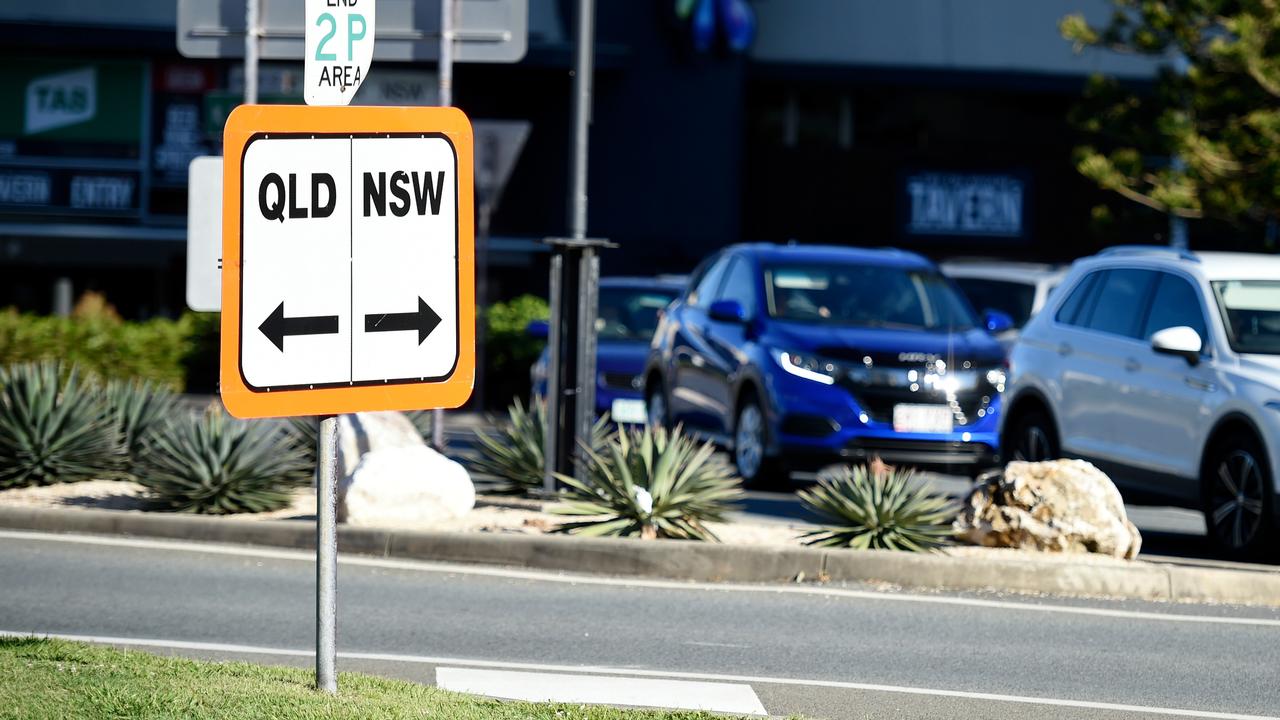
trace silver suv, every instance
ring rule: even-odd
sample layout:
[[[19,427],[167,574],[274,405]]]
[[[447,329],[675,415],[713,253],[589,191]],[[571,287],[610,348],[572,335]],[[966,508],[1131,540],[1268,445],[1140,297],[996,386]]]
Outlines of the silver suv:
[[[1229,253],[1191,253],[1146,246],[1114,248],[1076,263],[1046,307],[1027,324],[1012,352],[1001,432],[1004,457],[1035,460],[1063,456],[1086,458],[1111,474],[1125,494],[1203,510],[1210,538],[1228,555],[1242,557],[1275,550],[1277,534],[1277,473],[1280,449],[1280,257]]]

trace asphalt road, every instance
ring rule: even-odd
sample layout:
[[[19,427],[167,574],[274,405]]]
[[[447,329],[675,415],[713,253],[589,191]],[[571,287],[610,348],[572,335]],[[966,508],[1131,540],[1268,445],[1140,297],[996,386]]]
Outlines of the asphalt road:
[[[658,679],[707,681],[746,690],[769,714],[838,718],[928,717],[1043,718],[1233,717],[1280,715],[1280,612],[1265,609],[1121,602],[1012,599],[991,596],[899,594],[863,588],[728,586],[583,578],[556,574],[343,557],[339,574],[339,669],[368,671],[431,683],[441,667],[454,674],[481,670],[570,673],[583,689],[605,677],[639,683]],[[314,635],[314,567],[308,553],[140,540],[77,538],[0,531],[0,631],[75,635],[143,644],[154,651],[215,658],[238,657],[306,666]]]

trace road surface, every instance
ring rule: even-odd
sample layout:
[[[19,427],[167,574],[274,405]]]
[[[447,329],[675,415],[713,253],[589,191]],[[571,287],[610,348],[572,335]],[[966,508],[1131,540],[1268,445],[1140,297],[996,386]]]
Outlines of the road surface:
[[[553,688],[623,704],[645,699],[672,705],[705,702],[716,709],[828,718],[917,717],[1054,718],[1239,717],[1280,715],[1280,613],[1271,609],[887,592],[860,586],[710,586],[676,582],[627,580],[343,556],[339,573],[339,667],[500,695]],[[307,552],[119,538],[95,538],[0,531],[0,631],[75,636],[198,657],[240,658],[308,666],[314,635],[314,566]]]

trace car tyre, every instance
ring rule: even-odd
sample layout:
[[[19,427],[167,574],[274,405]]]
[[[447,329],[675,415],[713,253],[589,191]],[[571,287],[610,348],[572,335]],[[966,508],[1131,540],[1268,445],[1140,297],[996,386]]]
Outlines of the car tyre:
[[[789,476],[780,459],[767,457],[767,425],[763,408],[754,395],[748,395],[741,403],[735,415],[733,450],[732,454],[734,466],[746,487],[753,489],[782,490],[790,489]]]
[[[647,422],[650,427],[670,428],[670,414],[664,390],[660,382],[655,382],[650,384],[645,396]]]
[[[1276,536],[1271,469],[1264,449],[1255,438],[1245,436],[1228,438],[1215,444],[1208,453],[1202,471],[1202,505],[1209,539],[1221,554],[1232,559],[1246,560],[1261,559],[1273,556],[1275,552],[1273,541]]]
[[[1006,432],[1008,449],[1007,460],[1035,462],[1057,459],[1060,455],[1056,430],[1046,411],[1040,408],[1030,408],[1020,413],[1014,418]]]

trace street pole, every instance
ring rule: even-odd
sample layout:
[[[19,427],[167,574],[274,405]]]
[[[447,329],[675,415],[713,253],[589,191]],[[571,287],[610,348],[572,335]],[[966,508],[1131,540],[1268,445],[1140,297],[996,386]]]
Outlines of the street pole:
[[[323,416],[319,424],[317,458],[318,463],[316,520],[317,584],[316,643],[316,687],[320,692],[337,693],[336,666],[336,595],[337,555],[336,526],[337,443],[337,416]]]
[[[588,155],[589,127],[591,119],[595,13],[595,0],[579,0],[577,36],[575,47],[575,64],[573,108],[572,188],[571,192],[570,237],[579,240],[586,238],[588,201]]]
[[[1189,234],[1186,218],[1180,217],[1170,208],[1169,217],[1169,247],[1182,251],[1189,251]],[[1185,55],[1179,52],[1174,59],[1174,68],[1180,78],[1184,79],[1189,75],[1190,64]],[[1180,155],[1174,154],[1171,159],[1171,166],[1175,172],[1183,172],[1186,167],[1185,162]]]
[[[438,86],[439,104],[444,107],[453,106],[453,60],[454,48],[453,37],[455,0],[441,0],[440,47],[439,53]],[[444,414],[442,409],[434,409],[432,416],[432,444],[439,453],[444,451]]]
[[[260,0],[246,0],[246,20],[244,78],[244,104],[256,104],[258,100],[258,74],[259,56],[260,14],[259,10]]]
[[[549,337],[550,350],[545,441],[544,494],[554,495],[557,485],[554,474],[559,473],[583,478],[586,472],[579,449],[588,442],[595,418],[596,360],[595,323],[598,303],[599,249],[612,246],[607,240],[587,238],[589,128],[591,120],[595,14],[595,0],[579,0],[572,103],[573,131],[571,146],[571,184],[569,204],[570,237],[547,239],[554,252],[550,274],[551,318]]]

